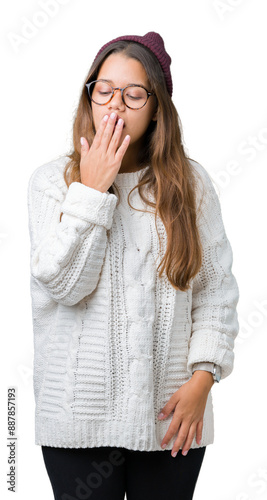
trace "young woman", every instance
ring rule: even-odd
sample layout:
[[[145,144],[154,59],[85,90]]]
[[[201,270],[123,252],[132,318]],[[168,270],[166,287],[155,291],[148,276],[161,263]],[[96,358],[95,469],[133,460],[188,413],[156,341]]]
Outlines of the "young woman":
[[[36,169],[29,180],[28,197],[31,250],[31,288],[35,354],[34,365],[34,389],[36,405],[36,444],[40,446],[56,500],[85,499],[123,500],[126,494],[128,500],[160,500],[169,495],[184,500],[191,500],[207,446],[214,441],[214,423],[211,390],[213,383],[225,378],[232,372],[234,359],[233,346],[238,331],[237,306],[239,295],[238,285],[232,273],[232,250],[225,232],[218,196],[204,167],[186,156],[183,146],[179,117],[172,100],[171,58],[166,51],[162,37],[153,31],[143,36],[123,36],[109,42],[100,49],[85,79],[73,127],[73,152]]]

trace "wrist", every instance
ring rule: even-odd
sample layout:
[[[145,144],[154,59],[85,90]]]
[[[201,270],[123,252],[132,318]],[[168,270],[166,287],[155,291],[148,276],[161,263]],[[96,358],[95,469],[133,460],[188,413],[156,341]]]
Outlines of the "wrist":
[[[200,384],[209,389],[213,386],[214,382],[213,376],[212,373],[205,370],[195,370],[191,378],[199,384]]]

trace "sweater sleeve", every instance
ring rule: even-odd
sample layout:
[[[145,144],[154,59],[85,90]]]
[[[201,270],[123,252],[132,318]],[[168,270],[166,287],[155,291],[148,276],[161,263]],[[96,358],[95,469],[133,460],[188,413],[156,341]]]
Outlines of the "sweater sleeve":
[[[69,306],[76,304],[95,289],[99,279],[107,245],[107,230],[111,227],[113,215],[117,200],[115,195],[107,192],[103,193],[78,182],[74,182],[67,188],[63,176],[63,168],[51,162],[36,169],[31,176],[28,185],[28,205],[29,227],[31,246],[31,254],[30,263],[32,276],[43,290],[55,301]],[[60,212],[64,213],[60,221]]]
[[[191,374],[194,364],[201,362],[211,362],[221,366],[221,379],[227,377],[233,371],[234,357],[234,340],[238,333],[239,326],[236,307],[239,299],[239,291],[237,283],[232,271],[233,255],[231,246],[226,234],[222,218],[220,202],[211,180],[202,166],[203,173],[206,178],[206,186],[202,208],[199,218],[199,228],[203,249],[203,259],[201,269],[193,279],[192,292],[192,309],[191,313],[192,323],[191,334],[189,342],[188,369]]]

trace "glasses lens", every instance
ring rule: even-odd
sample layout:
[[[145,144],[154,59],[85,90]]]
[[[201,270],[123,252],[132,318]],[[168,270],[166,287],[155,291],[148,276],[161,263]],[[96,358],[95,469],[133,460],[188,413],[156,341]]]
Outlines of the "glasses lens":
[[[125,89],[123,94],[124,98],[125,104],[131,108],[136,109],[141,108],[146,103],[147,99],[147,93],[145,89],[141,87],[135,86],[130,86]]]
[[[112,94],[112,87],[107,83],[101,81],[97,81],[96,83],[90,86],[90,96],[93,101],[98,104],[103,104],[107,103],[110,99]]]

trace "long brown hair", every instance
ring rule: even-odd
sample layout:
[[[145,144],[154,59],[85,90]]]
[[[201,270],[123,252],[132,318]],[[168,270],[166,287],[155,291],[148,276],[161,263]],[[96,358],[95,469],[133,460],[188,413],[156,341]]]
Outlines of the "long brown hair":
[[[155,93],[157,101],[157,121],[152,121],[147,129],[144,143],[145,147],[139,152],[139,166],[150,166],[144,172],[138,184],[128,193],[128,203],[134,209],[129,201],[130,194],[134,189],[138,189],[139,195],[144,202],[155,209],[155,220],[158,215],[166,228],[167,243],[165,254],[157,268],[160,278],[165,270],[168,279],[175,289],[186,291],[190,286],[190,280],[199,272],[202,262],[202,247],[197,224],[197,212],[198,208],[196,197],[197,185],[196,174],[201,182],[201,177],[191,164],[182,144],[182,127],[178,113],[167,90],[163,72],[157,59],[151,51],[142,45],[134,42],[120,41],[106,47],[92,64],[84,83],[79,101],[73,126],[73,151],[66,156],[70,158],[65,167],[64,174],[65,181],[68,187],[72,182],[81,182],[80,171],[80,136],[85,137],[91,147],[95,133],[91,105],[85,84],[91,81],[96,80],[101,66],[105,59],[112,53],[121,53],[125,56],[138,60],[144,67],[151,87],[151,91]],[[120,201],[119,192],[114,181],[108,191],[117,195]],[[145,196],[145,185],[153,194],[155,202]],[[161,249],[162,243],[156,226]]]

